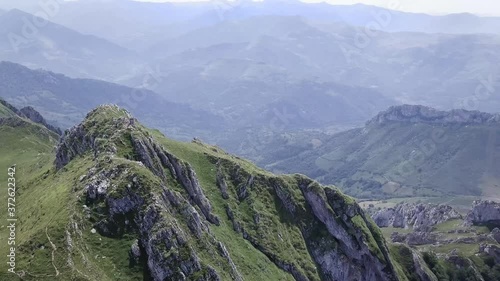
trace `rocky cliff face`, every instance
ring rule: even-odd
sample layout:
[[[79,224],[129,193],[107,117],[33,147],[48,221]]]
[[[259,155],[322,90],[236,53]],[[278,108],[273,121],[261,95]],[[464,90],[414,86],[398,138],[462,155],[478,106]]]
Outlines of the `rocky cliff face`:
[[[252,164],[200,143],[174,145],[143,127],[126,112],[114,106],[103,106],[91,112],[83,123],[67,131],[58,145],[55,166],[61,171],[74,161],[92,160],[93,164],[80,179],[81,190],[88,216],[98,235],[115,238],[132,235],[137,238],[130,248],[130,264],[146,264],[145,274],[155,280],[245,280],[256,274],[250,270],[257,258],[266,260],[261,266],[273,268],[285,277],[268,277],[289,280],[404,280],[404,275],[399,271],[378,228],[353,200],[332,187],[325,187],[303,176],[276,176],[256,168]],[[242,250],[252,254],[242,259],[238,245],[246,245]]]
[[[380,227],[412,228],[416,231],[431,231],[432,226],[453,219],[461,219],[462,217],[458,212],[451,207],[446,205],[424,204],[401,203],[392,208],[383,209],[372,215],[372,217],[376,224]]]
[[[40,124],[44,126],[48,129],[58,134],[59,135],[63,134],[62,133],[61,129],[51,125],[47,123],[47,122],[41,114],[32,107],[28,106],[29,107],[25,107],[20,110],[19,111],[21,116],[23,116],[27,118],[36,123]]]
[[[496,226],[500,226],[500,203],[488,200],[486,201],[481,200],[477,200],[473,202],[471,211],[467,215],[465,219],[465,225],[483,225]]]
[[[500,247],[496,245],[490,244],[481,244],[479,250],[480,253],[484,253],[489,256],[493,258],[496,264],[499,264],[500,262]]]
[[[367,125],[372,124],[383,124],[389,122],[395,121],[399,122],[420,123],[447,124],[471,124],[494,123],[500,123],[500,114],[492,114],[476,111],[459,110],[441,111],[429,107],[418,105],[402,105],[400,106],[394,106],[385,111],[380,113],[374,118],[367,123]]]
[[[500,185],[500,179],[493,174],[488,185],[482,184],[484,175],[499,170],[498,161],[490,161],[495,158],[495,133],[500,126],[500,115],[460,110],[445,112],[421,106],[411,106],[407,105],[394,107],[381,113],[362,128],[358,128],[338,133],[329,138],[324,139],[320,147],[298,149],[295,157],[287,156],[283,159],[278,159],[266,166],[280,172],[299,171],[324,183],[338,185],[348,194],[360,198],[384,199],[396,197],[407,197],[410,193],[417,197],[458,195],[479,196],[489,191],[488,186]]]
[[[412,280],[431,281],[438,281],[438,279],[432,271],[427,267],[426,263],[417,251],[411,248],[404,244],[396,243],[391,246],[396,256],[401,263],[408,265],[405,269],[412,276]]]
[[[491,234],[490,234],[493,239],[498,243],[500,243],[500,229],[498,227],[494,228],[491,232]]]

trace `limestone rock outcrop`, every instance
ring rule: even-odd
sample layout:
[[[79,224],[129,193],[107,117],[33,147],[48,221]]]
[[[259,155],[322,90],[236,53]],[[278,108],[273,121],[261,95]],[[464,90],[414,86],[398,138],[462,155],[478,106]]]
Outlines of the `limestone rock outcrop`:
[[[84,207],[82,211],[91,222],[95,234],[117,239],[126,235],[134,237],[133,243],[128,251],[130,265],[143,264],[152,280],[189,280],[208,281],[245,279],[239,267],[252,260],[242,259],[240,252],[231,252],[236,239],[245,245],[245,249],[265,258],[277,270],[298,281],[319,280],[341,280],[394,281],[402,279],[392,258],[385,240],[379,229],[354,200],[333,187],[326,187],[302,175],[279,176],[263,171],[240,159],[203,147],[203,143],[195,143],[191,156],[179,148],[172,149],[124,111],[115,106],[103,106],[91,112],[83,122],[66,132],[57,147],[55,165],[58,171],[64,171],[71,161],[84,161],[90,167],[84,175],[78,174],[75,181],[81,188]],[[240,257],[239,264],[232,259],[235,255]]]
[[[401,203],[392,208],[385,208],[373,214],[372,217],[376,224],[380,227],[412,228],[416,231],[430,231],[434,225],[453,219],[462,219],[462,216],[450,206],[446,205],[426,204],[421,204]]]
[[[387,110],[380,113],[374,118],[367,123],[367,125],[372,124],[383,124],[389,122],[399,122],[422,123],[445,124],[465,124],[500,123],[500,115],[487,113],[476,111],[471,111],[459,109],[448,111],[440,111],[427,106],[417,105],[401,105],[391,107]]]
[[[467,215],[465,219],[465,225],[483,225],[496,226],[500,226],[500,203],[494,201],[488,200],[477,200],[473,202],[471,211]]]

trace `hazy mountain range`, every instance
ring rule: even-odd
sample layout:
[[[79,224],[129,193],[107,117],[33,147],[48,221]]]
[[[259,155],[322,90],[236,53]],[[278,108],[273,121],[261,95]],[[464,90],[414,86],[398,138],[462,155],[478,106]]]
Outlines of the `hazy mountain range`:
[[[0,60],[6,60],[23,64],[30,67],[43,68],[65,73],[74,77],[97,78],[109,80],[114,80],[123,74],[130,73],[139,63],[134,52],[103,39],[92,35],[85,35],[65,27],[16,9],[0,14]],[[129,69],[126,71],[119,72],[119,69]]]
[[[175,79],[197,79],[197,75],[211,83],[243,80],[255,84],[269,81],[291,83],[297,80],[306,80],[312,83],[334,82],[378,91],[395,102],[423,104],[443,108],[466,107],[471,106],[459,101],[474,99],[474,109],[494,111],[498,104],[490,104],[499,94],[492,89],[498,86],[498,49],[500,37],[493,35],[445,35],[402,33],[380,33],[368,41],[366,46],[357,44],[356,28],[342,25],[317,26],[299,17],[266,16],[227,22],[186,33],[172,41],[155,45],[149,53],[156,58],[154,63],[165,73],[154,89],[169,96],[175,94],[177,98],[183,98],[179,91],[169,89],[168,85],[176,85]],[[190,89],[184,89],[189,97]],[[213,92],[218,93],[225,91],[221,89]],[[478,89],[483,83],[487,86]],[[263,28],[270,25],[274,28]],[[166,56],[165,60],[157,59]]]
[[[462,15],[432,16],[390,11],[393,25],[371,35],[359,28],[375,14],[384,14],[387,10],[363,5],[339,6],[293,2],[236,3],[232,6],[214,8],[213,3],[164,4],[125,2],[117,6],[113,1],[102,3],[80,1],[61,4],[60,9],[35,35],[14,51],[8,35],[23,33],[27,23],[39,19],[19,10],[11,10],[0,14],[3,48],[0,58],[35,68],[44,68],[53,72],[31,70],[9,63],[0,64],[4,76],[2,94],[8,101],[19,106],[31,105],[44,114],[51,123],[66,128],[78,122],[86,111],[102,103],[117,103],[129,109],[146,123],[178,139],[188,139],[195,136],[252,159],[263,165],[277,162],[329,140],[331,134],[347,129],[362,126],[364,122],[392,105],[419,104],[445,110],[456,108],[496,112],[500,105],[498,86],[500,36],[483,29],[482,34],[454,34],[453,28],[464,33],[473,32],[450,23],[456,18],[476,19],[484,29],[496,19]],[[95,80],[72,79],[55,73],[63,73],[74,78],[95,78],[124,84],[128,87]],[[90,21],[85,12],[95,9],[95,4],[101,8]],[[137,98],[137,92],[142,96],[139,102],[129,102]],[[113,19],[104,23],[107,14]],[[136,90],[146,88],[153,91]]]
[[[312,89],[321,89],[322,95],[341,95],[345,98],[350,95],[343,92],[347,85],[355,88],[358,97],[366,98],[373,109],[362,116],[351,118],[342,124],[364,121],[390,105],[403,103],[422,104],[444,109],[459,107],[494,112],[497,107],[498,67],[499,58],[496,50],[500,44],[499,36],[486,34],[454,35],[419,33],[389,33],[379,32],[370,37],[347,21],[317,22],[307,17],[308,9],[324,11],[315,5],[291,3],[283,4],[293,10],[296,5],[306,5],[300,16],[253,12],[253,4],[243,3],[239,10],[249,12],[246,16],[226,18],[192,28],[174,28],[179,34],[164,38],[156,36],[155,39],[136,38],[145,49],[131,52],[128,45],[119,46],[109,42],[112,38],[103,34],[97,34],[106,40],[87,36],[51,23],[40,30],[35,39],[21,45],[20,51],[15,53],[6,35],[2,59],[20,63],[35,68],[41,67],[75,77],[98,78],[135,87],[147,87],[172,100],[185,102],[193,106],[206,106],[206,101],[210,99],[209,110],[218,115],[251,115],[255,114],[240,108],[259,109],[288,96],[287,92],[303,85]],[[2,15],[4,34],[22,34],[24,23],[22,19],[30,16],[14,10]],[[162,12],[179,9],[197,13],[208,4],[133,4],[141,8],[162,7]],[[60,9],[77,5],[79,13],[87,7],[85,2],[65,3]],[[123,19],[130,11],[125,3],[115,14]],[[112,28],[100,28],[115,35],[122,25],[117,21]],[[174,20],[179,25],[190,23],[189,16],[180,16]],[[332,9],[379,9],[365,6],[344,7],[332,6]],[[230,98],[234,91],[247,98],[239,99]],[[58,14],[74,19],[69,11]],[[264,102],[258,102],[260,95],[265,95]],[[138,19],[129,18],[130,22],[143,22]],[[148,23],[156,23],[154,15]],[[96,18],[91,24],[100,22]],[[61,38],[73,38],[68,41]]]
[[[97,80],[85,79],[75,79],[62,75],[43,70],[33,70],[17,64],[6,62],[0,62],[0,96],[9,102],[20,107],[33,106],[45,116],[50,123],[63,128],[68,128],[76,124],[85,116],[86,112],[98,105],[110,103],[122,105],[141,117],[146,122],[165,132],[180,139],[188,140],[197,135],[197,130],[217,132],[223,128],[223,120],[205,111],[193,109],[187,105],[167,101],[154,92],[143,89],[135,89],[120,85]]]
[[[239,20],[251,17],[264,15],[291,16],[299,15],[315,21],[324,23],[341,22],[351,25],[363,27],[371,22],[377,22],[376,28],[390,32],[397,32],[401,31],[435,33],[498,33],[499,17],[482,17],[465,13],[440,16],[395,11],[399,6],[389,2],[387,8],[359,4],[355,5],[334,5],[323,3],[314,4],[297,1],[267,1],[255,2],[251,1],[213,2],[155,3],[128,1],[77,1],[59,2],[58,12],[51,15],[52,21],[59,23],[84,33],[91,34],[106,38],[111,38],[118,43],[129,43],[142,35],[147,37],[153,34],[167,37],[177,33],[187,27],[189,29],[209,25],[226,20]],[[34,14],[44,8],[36,1],[18,1],[17,5],[13,4],[0,6],[9,9],[13,7],[19,7]],[[92,21],[88,20],[88,14],[92,14]],[[163,28],[163,32],[158,32],[159,28]],[[102,27],[113,27],[112,30]]]

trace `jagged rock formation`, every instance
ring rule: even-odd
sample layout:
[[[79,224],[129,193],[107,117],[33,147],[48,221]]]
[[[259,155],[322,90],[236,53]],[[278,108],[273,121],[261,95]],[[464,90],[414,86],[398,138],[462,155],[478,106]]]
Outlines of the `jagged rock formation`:
[[[379,211],[372,215],[372,217],[376,224],[380,227],[412,228],[416,231],[430,231],[434,225],[453,219],[461,219],[462,217],[459,213],[450,206],[446,205],[401,203],[392,208],[386,208]]]
[[[494,228],[491,232],[491,234],[490,234],[493,239],[498,243],[500,243],[500,229],[498,228]]]
[[[380,113],[366,124],[368,125],[373,124],[383,124],[394,121],[398,122],[421,123],[444,124],[472,124],[495,123],[500,123],[500,114],[492,114],[476,111],[469,111],[460,109],[448,111],[440,111],[429,107],[418,105],[402,105],[400,106],[395,106],[391,107],[387,110]]]
[[[136,253],[131,261],[137,263],[137,259],[143,259],[137,253],[144,252],[150,273],[154,280],[182,280],[196,274],[202,276],[197,280],[220,280],[219,276],[212,267],[203,264],[194,250],[187,242],[190,234],[198,238],[205,234],[209,236],[207,222],[217,223],[217,217],[210,213],[211,207],[200,188],[194,172],[190,167],[171,155],[169,159],[162,151],[154,151],[159,148],[150,137],[142,135],[138,138],[128,135],[138,161],[161,179],[158,193],[152,193],[147,183],[147,177],[129,172],[130,167],[110,163],[118,149],[110,143],[104,142],[106,137],[113,141],[125,134],[133,132],[136,120],[126,113],[113,106],[106,106],[90,113],[89,117],[105,113],[118,113],[117,117],[107,124],[95,124],[96,120],[78,125],[65,134],[58,146],[55,164],[59,170],[76,157],[90,153],[100,163],[83,177],[86,194],[86,205],[94,208],[100,204],[105,204],[107,217],[95,223],[95,227],[100,234],[111,237],[118,237],[129,232],[140,232],[139,244],[132,247],[131,251]],[[172,173],[186,189],[206,220],[202,220],[199,211],[178,193],[167,188],[163,166],[172,168]],[[180,222],[171,216],[172,212],[177,212],[188,221],[189,234],[179,226]],[[103,131],[96,129],[100,125],[111,126],[103,130],[113,135],[102,135]],[[119,187],[115,183],[120,180],[125,186],[118,196],[117,191]],[[181,252],[166,256],[165,254],[173,250]],[[107,168],[103,168],[105,162],[109,164]]]
[[[405,269],[408,273],[410,275],[414,277],[413,280],[417,279],[423,281],[438,281],[438,279],[434,273],[427,267],[426,263],[417,251],[411,248],[404,244],[396,243],[391,246],[394,250],[398,258],[402,263],[406,265]]]
[[[61,129],[51,125],[46,122],[46,121],[41,114],[32,107],[28,106],[23,108],[19,110],[20,114],[25,117],[36,123],[40,124],[44,126],[48,129],[58,134],[59,135],[63,134],[62,133]]]
[[[465,225],[481,225],[500,226],[500,203],[488,200],[484,201],[485,200],[477,200],[473,202],[471,211],[467,215],[465,219]]]
[[[14,117],[25,125],[9,127],[0,137],[15,155],[21,155],[22,166],[31,167],[46,163],[20,184],[28,187],[20,193],[20,214],[31,214],[23,217],[23,230],[30,235],[19,236],[18,274],[25,280],[95,280],[110,281],[119,279],[134,280],[316,280],[436,280],[435,275],[452,280],[456,274],[469,276],[489,273],[482,265],[469,271],[471,264],[451,256],[450,262],[434,260],[405,245],[388,245],[374,222],[363,212],[355,201],[334,187],[324,186],[302,175],[275,175],[256,167],[251,163],[200,142],[180,143],[167,139],[157,131],[145,128],[125,111],[113,106],[102,106],[88,114],[83,122],[65,133],[54,154],[53,148],[58,136],[24,118]],[[437,246],[453,243],[477,245],[481,243],[494,245],[493,234],[477,234],[474,238],[464,237],[432,236],[432,232],[421,232],[394,238],[409,244],[433,243]],[[17,144],[18,140],[38,145],[39,158],[32,158],[32,152]],[[491,257],[483,251],[478,257],[490,265]],[[12,280],[7,276],[0,272],[0,280]],[[25,137],[18,139],[20,131]]]
[[[479,248],[479,253],[484,253],[493,258],[494,258],[495,263],[498,264],[500,263],[500,247],[496,246],[498,245],[488,244],[481,244]]]
[[[114,106],[103,106],[88,114],[84,122],[67,131],[57,147],[55,163],[57,170],[63,173],[71,163],[89,159],[95,164],[78,178],[85,204],[85,212],[90,215],[93,227],[99,235],[116,238],[131,235],[136,237],[129,251],[130,264],[146,264],[146,273],[154,280],[243,280],[251,273],[242,271],[252,260],[235,259],[240,253],[230,251],[236,241],[247,241],[252,247],[251,251],[265,256],[269,264],[295,280],[399,280],[403,277],[397,269],[380,230],[355,202],[333,187],[323,187],[316,182],[301,175],[287,176],[276,176],[257,169],[249,163],[199,143],[191,144],[188,153],[184,147],[175,153],[165,147],[164,142],[141,125],[126,112]],[[188,158],[190,153],[196,156],[188,163],[177,154]],[[230,241],[227,236],[235,237]]]
[[[426,264],[425,263],[425,262],[417,251],[413,250],[412,250],[411,254],[411,258],[412,258],[415,271],[415,272],[421,281],[438,281],[438,279],[433,272],[428,269]]]

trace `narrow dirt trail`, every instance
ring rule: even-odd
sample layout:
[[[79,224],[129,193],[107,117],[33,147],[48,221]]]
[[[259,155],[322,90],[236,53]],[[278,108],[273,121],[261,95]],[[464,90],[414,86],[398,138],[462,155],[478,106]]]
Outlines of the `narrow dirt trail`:
[[[51,255],[52,256],[51,258],[52,264],[56,272],[55,276],[58,276],[59,274],[59,272],[55,264],[54,263],[54,254],[57,249],[56,245],[53,243],[52,242],[48,234],[48,229],[46,226],[46,236],[48,240],[51,245],[52,249],[53,249]]]

